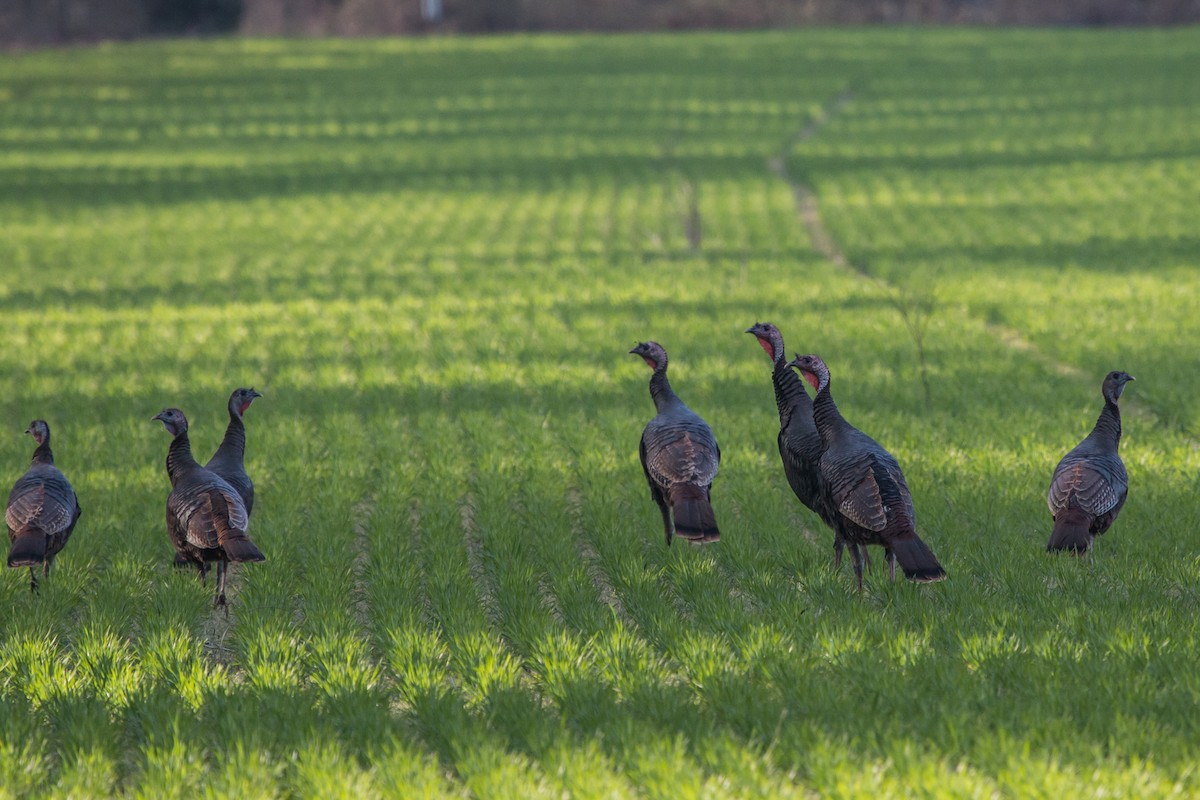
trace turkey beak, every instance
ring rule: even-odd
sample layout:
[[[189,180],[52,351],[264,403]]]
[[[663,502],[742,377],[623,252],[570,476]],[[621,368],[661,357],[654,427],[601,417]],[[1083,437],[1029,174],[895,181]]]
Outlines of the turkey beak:
[[[639,347],[636,347],[627,352],[630,354],[636,355],[640,355],[639,351]]]
[[[165,422],[164,416],[165,412],[161,412],[150,419],[153,421],[161,421]]]
[[[251,388],[250,393],[253,398],[260,398],[264,396],[259,392]]]
[[[751,334],[755,334],[755,329],[756,328],[752,327],[745,330],[744,333]]]

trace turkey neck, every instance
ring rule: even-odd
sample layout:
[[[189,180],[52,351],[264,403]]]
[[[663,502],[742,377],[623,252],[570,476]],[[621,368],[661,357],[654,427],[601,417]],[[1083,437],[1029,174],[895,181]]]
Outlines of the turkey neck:
[[[829,443],[837,437],[839,433],[850,426],[843,418],[832,397],[828,385],[817,392],[813,405],[813,412],[814,422],[822,442],[823,447],[828,447]]]
[[[666,375],[666,367],[655,370],[649,382],[650,393],[657,409],[660,412],[669,407],[680,402],[670,385]]]
[[[38,446],[35,450],[32,457],[32,464],[53,465],[54,461],[50,445],[50,439],[48,435]]]
[[[803,385],[802,380],[797,373],[786,365],[782,358],[774,361],[773,382],[776,400],[782,427],[786,427],[794,410],[798,407],[802,408],[807,407],[812,409],[812,403]]]
[[[1089,438],[1113,442],[1114,446],[1119,444],[1122,431],[1120,413],[1118,404],[1106,398],[1105,406],[1100,413],[1094,428]]]
[[[184,431],[173,439],[168,452],[166,463],[167,470],[173,485],[186,470],[199,466],[193,456],[187,431]]]
[[[223,439],[214,457],[223,461],[233,459],[236,463],[240,463],[244,460],[245,440],[245,427],[242,419],[230,409],[230,419]]]

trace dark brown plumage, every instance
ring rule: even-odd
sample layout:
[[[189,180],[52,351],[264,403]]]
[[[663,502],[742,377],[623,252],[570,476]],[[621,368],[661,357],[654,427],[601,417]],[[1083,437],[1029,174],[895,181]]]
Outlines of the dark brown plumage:
[[[1125,372],[1115,371],[1107,374],[1101,386],[1104,404],[1093,430],[1060,461],[1054,472],[1046,501],[1055,524],[1047,547],[1049,551],[1069,550],[1076,554],[1090,553],[1095,537],[1104,533],[1111,525],[1124,505],[1128,491],[1128,477],[1118,451],[1122,430],[1118,403],[1126,383],[1135,379]]]
[[[846,542],[838,532],[824,501],[819,468],[819,462],[822,450],[820,437],[813,417],[813,405],[801,378],[786,365],[783,336],[776,326],[769,323],[757,323],[745,332],[755,336],[772,361],[773,367],[772,378],[780,421],[780,428],[777,441],[786,478],[793,491],[802,504],[819,515],[824,523],[834,530],[835,567],[839,568]],[[850,542],[851,552],[857,552],[858,546]]]
[[[171,408],[155,416],[173,436],[165,465],[173,487],[167,501],[166,514],[168,532],[177,554],[196,566],[202,580],[206,577],[209,561],[217,562],[217,590],[214,606],[226,606],[225,585],[227,574],[227,562],[262,562],[266,558],[247,535],[249,515],[237,490],[217,474],[199,465],[193,457],[188,436],[188,422],[182,410]]]
[[[244,460],[246,437],[243,416],[254,400],[263,396],[252,388],[238,388],[230,395],[227,405],[229,420],[225,434],[219,447],[205,467],[219,475],[237,490],[246,507],[247,516],[252,515],[255,497],[253,483],[245,469]],[[177,553],[174,562],[176,567],[188,568],[192,563],[185,554]]]
[[[932,552],[916,533],[915,512],[910,493],[899,465],[893,456],[869,436],[851,425],[843,418],[830,393],[830,373],[824,362],[816,355],[804,355],[790,362],[816,390],[813,406],[815,423],[821,439],[822,452],[819,464],[824,499],[836,530],[847,542],[861,545],[880,544],[887,550],[892,578],[897,560],[907,578],[914,581],[928,582],[942,579],[947,575]],[[857,553],[852,551],[858,588],[862,587],[862,562]]]
[[[63,473],[55,466],[50,444],[50,428],[44,420],[34,420],[25,432],[33,437],[38,445],[33,454],[31,466],[14,485],[9,496],[5,516],[11,544],[6,564],[11,568],[30,567],[30,591],[37,591],[37,579],[34,567],[41,564],[44,578],[48,576],[56,556],[66,544],[82,512],[72,486]]]
[[[650,488],[651,496],[660,508],[667,545],[671,545],[673,534],[696,543],[718,542],[720,535],[711,504],[711,485],[719,467],[720,451],[709,425],[685,405],[672,390],[666,375],[668,361],[666,351],[656,342],[640,343],[629,352],[642,358],[653,371],[649,386],[658,413],[644,428],[639,447],[639,455]]]

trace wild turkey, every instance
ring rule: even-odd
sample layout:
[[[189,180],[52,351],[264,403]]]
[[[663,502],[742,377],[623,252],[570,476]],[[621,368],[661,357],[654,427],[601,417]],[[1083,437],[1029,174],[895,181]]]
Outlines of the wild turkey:
[[[166,465],[173,489],[167,500],[166,515],[168,532],[177,554],[196,566],[203,582],[210,561],[217,561],[217,589],[214,606],[226,606],[225,589],[228,562],[261,562],[266,558],[247,535],[249,515],[237,490],[214,472],[199,465],[193,457],[188,436],[188,422],[182,410],[170,408],[155,416],[174,437],[167,454]]]
[[[667,546],[671,544],[673,535],[698,543],[717,542],[720,536],[710,500],[711,484],[718,470],[720,451],[709,425],[682,402],[672,389],[666,375],[668,360],[665,350],[655,342],[640,343],[629,352],[642,358],[653,371],[649,384],[650,392],[658,413],[646,426],[640,442],[639,453],[652,498],[660,507]]]
[[[238,491],[245,505],[248,518],[252,513],[254,502],[254,486],[244,467],[245,435],[243,416],[255,398],[263,396],[252,388],[238,388],[231,395],[227,405],[230,420],[223,439],[217,451],[205,466],[223,478]],[[185,553],[177,552],[173,565],[178,568],[188,568],[192,562]]]
[[[819,469],[821,442],[813,417],[813,405],[799,376],[787,366],[784,354],[784,341],[777,327],[770,323],[757,323],[745,332],[754,335],[773,362],[772,377],[780,420],[778,446],[787,479],[797,498],[808,508],[818,514],[825,523],[835,531],[835,567],[839,567],[846,542],[840,535],[823,501]],[[853,552],[858,550],[857,545],[850,543]]]
[[[819,471],[823,485],[823,494],[837,533],[849,543],[861,545],[878,544],[885,548],[893,581],[897,560],[908,579],[920,582],[941,580],[947,575],[930,549],[917,535],[915,513],[910,493],[899,465],[894,457],[869,436],[851,425],[843,418],[830,393],[830,373],[824,362],[816,355],[804,355],[790,362],[815,389],[814,419],[822,444]],[[858,553],[852,550],[858,589],[862,588],[862,561]]]
[[[54,464],[48,423],[43,420],[34,420],[25,432],[33,437],[38,445],[34,451],[30,468],[14,485],[9,496],[6,511],[6,523],[11,544],[7,562],[9,568],[30,567],[30,592],[37,591],[36,565],[42,565],[43,576],[47,578],[56,556],[65,546],[82,512],[70,482]]]
[[[1113,371],[1106,376],[1102,384],[1102,394],[1105,402],[1093,430],[1060,461],[1054,472],[1046,501],[1055,523],[1047,547],[1048,551],[1070,550],[1079,555],[1090,551],[1095,537],[1105,532],[1117,517],[1127,497],[1128,476],[1118,451],[1122,428],[1118,403],[1126,383],[1135,379],[1125,372]]]
[[[244,467],[245,437],[244,414],[254,400],[263,396],[252,388],[238,388],[231,395],[228,402],[229,422],[223,439],[217,451],[205,466],[223,478],[238,491],[246,507],[247,515],[252,514],[254,502],[254,486]]]

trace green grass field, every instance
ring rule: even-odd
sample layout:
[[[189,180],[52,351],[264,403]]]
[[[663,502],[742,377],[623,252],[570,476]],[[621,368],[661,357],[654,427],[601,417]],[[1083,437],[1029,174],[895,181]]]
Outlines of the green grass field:
[[[901,29],[722,35],[159,43],[7,55],[0,65],[0,463],[5,488],[25,470],[33,444],[20,433],[35,416],[51,421],[58,463],[74,483],[85,513],[53,576],[31,597],[25,570],[0,574],[0,796],[444,797],[1156,797],[1200,795],[1200,536],[1198,529],[1200,281],[1200,31],[922,31]],[[744,328],[761,319],[778,323],[791,351],[824,356],[842,412],[896,454],[909,477],[923,534],[951,575],[930,587],[887,582],[879,551],[862,595],[832,565],[832,534],[794,499],[780,469],[769,362]],[[252,532],[269,561],[234,570],[229,619],[211,608],[211,588],[173,570],[164,521],[166,432],[149,418],[169,404],[188,411],[198,457],[207,458],[223,434],[227,393],[244,384],[266,394],[248,413],[248,468],[259,489]],[[725,457],[713,491],[722,543],[666,549],[636,456],[639,433],[653,413],[644,365],[625,351],[650,337],[668,348],[676,391],[713,426]],[[1056,461],[1092,427],[1108,369],[1135,374],[1124,401],[1130,501],[1092,560],[1047,557],[1045,490]]]

